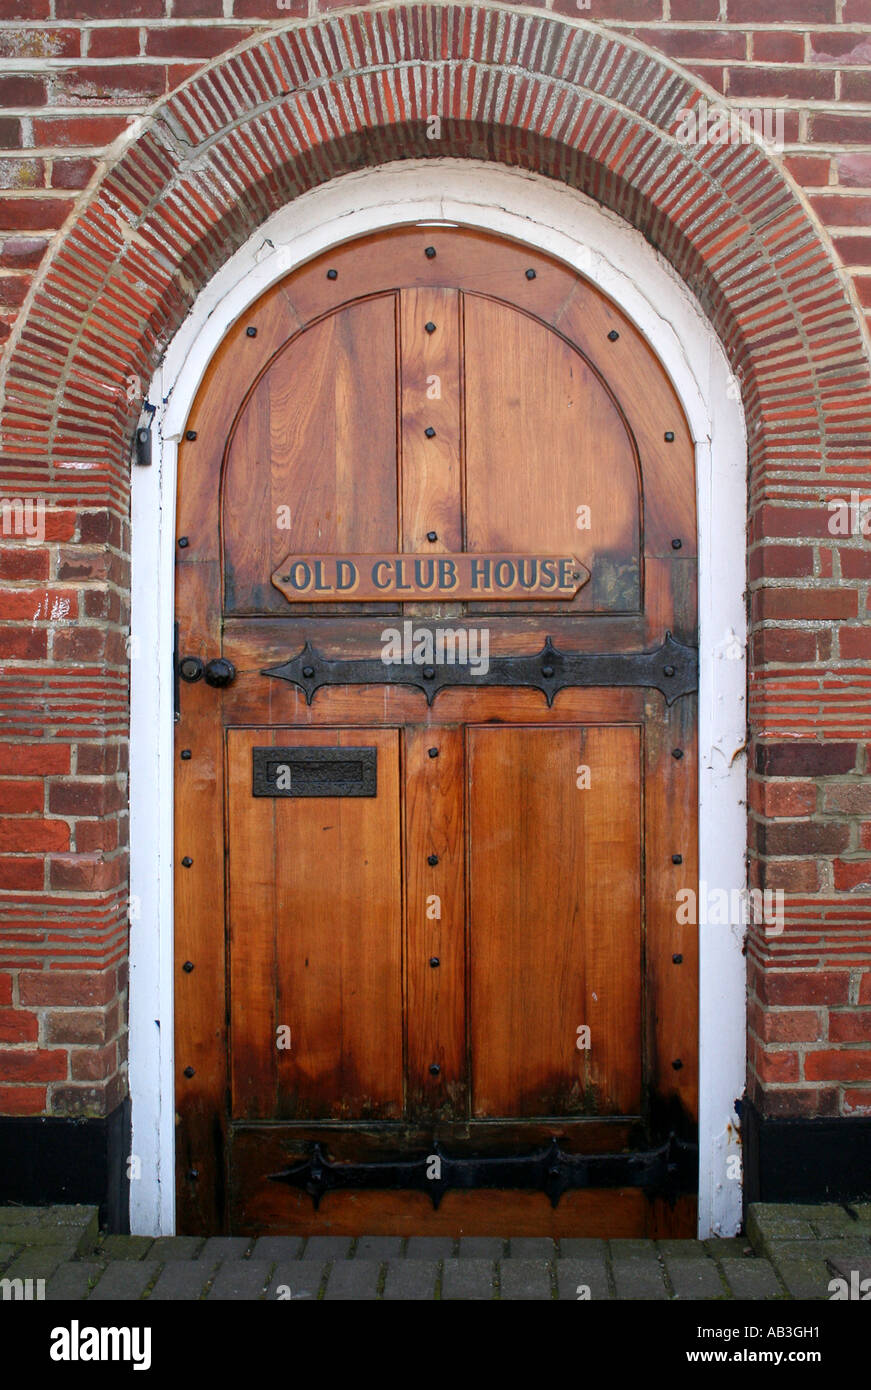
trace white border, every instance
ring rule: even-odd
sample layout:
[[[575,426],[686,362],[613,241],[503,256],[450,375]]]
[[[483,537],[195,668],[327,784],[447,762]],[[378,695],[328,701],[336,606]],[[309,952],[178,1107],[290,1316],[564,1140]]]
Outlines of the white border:
[[[633,228],[574,190],[535,175],[469,160],[406,161],[351,174],[308,192],[272,216],[213,278],[174,337],[147,396],[156,405],[153,465],[132,469],[131,895],[139,910],[131,923],[130,1062],[134,1152],[141,1161],[139,1179],[131,1183],[130,1228],[136,1234],[172,1234],[174,1224],[173,928],[173,781],[172,648],[176,446],[207,364],[230,324],[267,288],[292,269],[341,241],[398,224],[447,220],[523,240],[583,272],[621,307],[650,341],[679,394],[695,441],[699,514],[700,720],[700,878],[703,884],[745,887],[745,659],[746,436],[741,406],[722,346],[701,310],[673,269]],[[700,930],[700,1152],[699,1235],[734,1235],[741,1223],[741,1185],[727,1159],[740,1153],[733,1103],[744,1091],[746,1010],[743,929],[704,925]]]

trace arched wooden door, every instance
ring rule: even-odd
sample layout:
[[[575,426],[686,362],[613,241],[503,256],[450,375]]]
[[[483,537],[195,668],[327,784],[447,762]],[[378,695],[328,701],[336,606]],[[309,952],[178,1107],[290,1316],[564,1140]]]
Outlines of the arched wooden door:
[[[676,892],[697,885],[696,534],[693,446],[679,402],[651,348],[619,310],[581,276],[537,251],[475,230],[424,224],[364,237],[318,257],[266,292],[231,328],[206,373],[180,446],[177,533],[176,1067],[178,1231],[623,1234],[694,1233],[697,1093],[697,930],[676,921]]]

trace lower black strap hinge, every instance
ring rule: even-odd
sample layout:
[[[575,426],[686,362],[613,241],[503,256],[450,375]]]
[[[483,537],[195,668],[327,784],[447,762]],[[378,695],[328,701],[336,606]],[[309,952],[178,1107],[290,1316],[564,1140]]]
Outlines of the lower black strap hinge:
[[[565,1153],[555,1138],[547,1147],[525,1155],[450,1157],[435,1142],[430,1152],[417,1158],[366,1162],[331,1162],[316,1143],[310,1156],[302,1162],[270,1176],[270,1180],[302,1189],[311,1196],[316,1209],[326,1192],[343,1190],[409,1190],[427,1193],[436,1209],[446,1193],[452,1190],[493,1189],[533,1190],[545,1193],[555,1208],[565,1191],[588,1188],[641,1188],[651,1197],[663,1197],[673,1202],[678,1196],[698,1192],[698,1148],[671,1135],[666,1143],[653,1150],[622,1153],[582,1155]]]

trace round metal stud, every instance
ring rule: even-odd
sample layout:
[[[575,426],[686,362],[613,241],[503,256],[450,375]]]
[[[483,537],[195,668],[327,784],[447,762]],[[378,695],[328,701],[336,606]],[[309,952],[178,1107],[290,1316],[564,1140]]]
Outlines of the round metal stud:
[[[192,866],[193,862],[192,857],[188,856],[183,857],[181,862],[184,867],[188,868]]]
[[[184,1068],[184,1076],[188,1078],[192,1078],[195,1074],[195,1070],[192,1066],[188,1066]]]
[[[674,538],[671,543],[673,550],[680,550],[682,547],[682,540],[678,538]]]
[[[435,866],[439,863],[438,855],[432,854],[427,857],[427,863],[431,866]]]
[[[612,342],[616,342],[620,336],[619,331],[612,329],[608,334],[608,340]]]
[[[192,442],[197,439],[197,433],[194,429],[190,429],[185,432],[185,437],[187,441]]]
[[[533,280],[536,278],[536,274],[535,270],[530,268],[531,269],[527,269],[525,273],[527,280]]]
[[[183,970],[187,973],[191,973],[194,968],[194,963],[190,961],[186,961],[183,965]]]
[[[436,531],[429,531],[426,536],[426,538],[431,544],[437,541],[438,537]]]
[[[180,756],[182,760],[190,760],[192,755],[191,750],[187,749],[182,749]]]
[[[681,953],[673,954],[672,959],[673,963],[678,964],[678,965],[683,963],[683,957]]]
[[[666,431],[664,435],[665,441],[670,443],[674,442],[675,436],[673,431]]]
[[[304,666],[302,672],[303,676],[306,678],[312,678],[315,674],[313,666]]]
[[[424,666],[422,672],[423,678],[426,680],[433,680],[435,677],[435,671],[433,667],[429,666]]]
[[[187,1179],[191,1181],[196,1181],[199,1176],[199,1171],[196,1169],[189,1169],[186,1175]]]
[[[675,760],[680,760],[684,757],[683,749],[677,748],[672,751],[672,755]]]
[[[327,278],[332,281],[336,280],[338,276],[338,272],[334,269],[329,269],[327,272]]]
[[[429,246],[425,248],[425,254],[428,259],[433,259],[436,255],[436,250],[433,246]]]
[[[257,328],[253,326],[246,327],[246,336],[250,338],[255,338],[257,335]]]
[[[550,665],[546,665],[541,668],[541,673],[544,678],[551,678],[554,674],[554,668]]]
[[[430,426],[425,429],[425,436],[430,439],[435,438],[436,432],[434,428]]]
[[[178,546],[181,548],[187,548],[189,545],[189,538],[186,536],[181,536],[178,541]]]
[[[436,330],[436,324],[430,321],[425,324],[425,331],[429,334],[433,334]]]
[[[683,860],[681,854],[672,854],[672,863],[676,865],[682,864]]]
[[[429,1070],[431,1075],[436,1076],[440,1074],[441,1069],[439,1064],[434,1063],[430,1065]]]
[[[430,958],[429,964],[433,968],[437,968],[440,964],[440,958],[434,956]]]
[[[677,1059],[672,1062],[672,1066],[676,1071],[683,1068],[683,1063],[681,1059]]]
[[[663,674],[669,678],[674,676],[675,672],[674,666],[670,665],[666,665],[663,669]]]
[[[439,757],[439,751],[437,747],[433,747],[428,750],[428,756],[432,759]]]

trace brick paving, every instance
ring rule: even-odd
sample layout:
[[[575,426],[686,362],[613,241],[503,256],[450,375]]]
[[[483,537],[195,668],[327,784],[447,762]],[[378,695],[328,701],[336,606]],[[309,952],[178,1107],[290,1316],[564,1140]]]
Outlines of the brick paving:
[[[24,1296],[25,1286],[4,1281],[44,1279],[44,1298],[56,1301],[250,1301],[254,1300],[397,1301],[533,1301],[564,1300],[685,1301],[740,1300],[761,1301],[826,1300],[832,1278],[871,1277],[871,1202],[852,1206],[755,1205],[749,1208],[746,1238],[698,1241],[623,1239],[610,1240],[479,1237],[283,1237],[149,1237],[100,1234],[95,1207],[0,1208],[0,1300]]]

